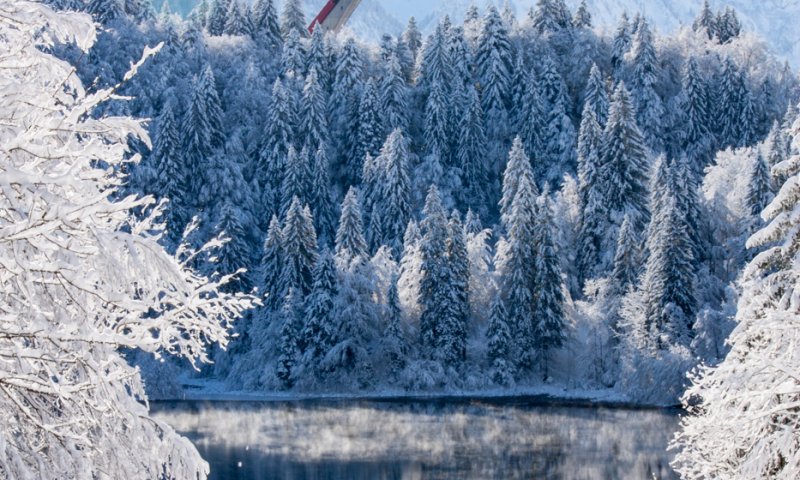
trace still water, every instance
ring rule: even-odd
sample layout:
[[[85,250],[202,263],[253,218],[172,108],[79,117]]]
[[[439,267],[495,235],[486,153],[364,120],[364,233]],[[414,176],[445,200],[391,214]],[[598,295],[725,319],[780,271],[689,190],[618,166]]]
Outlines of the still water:
[[[665,450],[678,425],[680,415],[674,410],[646,410],[566,405],[534,399],[503,399],[499,400],[435,400],[255,402],[169,402],[152,404],[154,416],[170,424],[193,441],[211,467],[211,479],[240,480],[306,479],[310,480],[389,479],[669,479],[678,478],[668,465],[673,456]]]

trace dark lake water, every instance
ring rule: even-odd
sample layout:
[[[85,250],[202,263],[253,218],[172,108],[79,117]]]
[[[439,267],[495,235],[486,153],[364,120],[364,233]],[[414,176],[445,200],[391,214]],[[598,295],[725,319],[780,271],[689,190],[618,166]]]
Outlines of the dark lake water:
[[[678,410],[648,410],[567,405],[533,399],[502,399],[497,400],[350,400],[275,402],[162,402],[152,404],[154,416],[170,424],[193,441],[211,467],[211,479],[257,480],[290,479],[326,480],[363,479],[570,479],[677,479],[669,464],[673,456],[665,450],[679,424]]]

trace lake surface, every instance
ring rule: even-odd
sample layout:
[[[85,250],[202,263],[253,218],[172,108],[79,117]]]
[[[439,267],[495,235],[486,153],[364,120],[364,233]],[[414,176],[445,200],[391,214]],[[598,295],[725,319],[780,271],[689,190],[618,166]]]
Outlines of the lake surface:
[[[223,480],[324,479],[329,480],[370,479],[570,479],[670,479],[678,478],[668,465],[674,456],[665,450],[678,425],[678,410],[647,410],[604,407],[573,406],[533,399],[488,400],[347,400],[280,402],[161,402],[152,404],[153,416],[170,424],[193,441],[211,467],[211,479]]]

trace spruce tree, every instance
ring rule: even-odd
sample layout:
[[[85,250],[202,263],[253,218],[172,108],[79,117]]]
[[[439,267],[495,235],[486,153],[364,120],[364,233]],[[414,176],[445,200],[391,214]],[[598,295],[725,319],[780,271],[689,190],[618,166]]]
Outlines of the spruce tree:
[[[318,76],[316,68],[312,68],[306,78],[300,111],[300,130],[302,133],[303,143],[311,152],[315,152],[320,148],[326,146],[328,140],[329,132],[327,116],[328,107],[326,97]]]
[[[174,241],[181,235],[188,220],[189,213],[187,209],[190,200],[186,196],[186,177],[187,173],[183,168],[180,155],[181,141],[179,134],[174,112],[175,108],[173,101],[169,101],[164,106],[157,121],[157,130],[152,155],[150,159],[154,172],[152,184],[145,186],[145,191],[153,194],[158,198],[165,198],[169,200],[166,212],[167,231]]]
[[[263,275],[263,283],[262,287],[264,294],[264,303],[268,308],[275,309],[280,307],[286,293],[285,285],[282,283],[285,258],[283,254],[283,246],[284,242],[282,228],[277,216],[273,216],[269,224],[266,240],[264,244],[261,262],[261,271]]]
[[[521,139],[518,136],[514,141],[513,145],[509,154],[507,165],[503,178],[502,197],[500,201],[501,222],[508,233],[511,227],[510,220],[512,213],[513,202],[516,197],[520,182],[524,179],[529,182],[533,195],[537,195],[538,191],[535,185],[533,173],[530,161],[523,148]]]
[[[618,225],[626,213],[630,213],[636,231],[642,231],[649,218],[647,199],[648,190],[647,185],[648,167],[643,138],[638,128],[628,92],[624,84],[620,84],[613,95],[608,122],[604,131],[600,154],[601,158],[601,189],[604,193],[604,202],[610,212],[610,220]]]
[[[286,389],[292,388],[296,381],[296,370],[300,357],[299,341],[300,337],[299,327],[302,323],[301,308],[302,296],[297,289],[291,288],[284,300],[281,315],[282,324],[278,347],[278,359],[275,372],[278,379],[282,382],[282,386]]]
[[[507,28],[495,7],[490,5],[483,20],[483,25],[476,48],[475,61],[477,76],[484,90],[483,104],[484,112],[488,115],[491,107],[505,111],[511,95],[510,86],[514,55]]]
[[[358,128],[354,133],[356,138],[352,143],[354,149],[351,155],[350,174],[356,179],[361,171],[364,160],[368,155],[372,157],[377,156],[385,138],[382,117],[385,112],[381,108],[376,87],[374,82],[371,78],[364,86],[359,107]]]
[[[208,14],[206,26],[209,34],[214,36],[218,36],[224,34],[225,25],[227,18],[227,14],[230,7],[231,0],[214,0],[212,4],[211,9]]]
[[[654,214],[652,226],[649,230],[647,242],[648,257],[642,279],[646,326],[651,338],[652,344],[661,349],[665,349],[672,343],[680,343],[684,345],[689,344],[697,303],[695,292],[696,282],[694,260],[691,242],[687,230],[684,212],[681,212],[673,192],[668,188],[660,202],[661,208]]]
[[[363,221],[357,188],[351,187],[346,195],[341,208],[341,215],[335,241],[336,247],[336,255],[344,261],[349,262],[355,258],[360,257],[363,259],[367,258],[367,245],[364,236]]]
[[[437,350],[440,358],[449,364],[457,364],[466,360],[466,350],[470,309],[469,292],[470,270],[464,230],[456,212],[451,218],[449,225],[449,234],[446,248],[447,258],[445,267],[444,290],[446,303],[444,307],[445,318],[440,319]]]
[[[630,216],[626,214],[619,231],[611,276],[611,293],[621,296],[625,294],[631,286],[636,286],[639,278],[642,265],[641,238],[634,229],[633,223]]]
[[[593,29],[592,17],[590,12],[586,4],[586,0],[582,0],[578,7],[573,18],[573,26],[577,29],[583,29],[581,28],[589,29]]]
[[[696,18],[693,24],[693,30],[696,32],[705,31],[709,39],[714,39],[716,35],[716,23],[714,15],[710,7],[708,0],[705,0],[702,10]]]
[[[773,196],[770,171],[767,163],[760,151],[756,156],[750,173],[746,198],[746,203],[748,208],[753,216],[759,217],[772,200]]]
[[[448,317],[447,307],[451,299],[448,294],[447,290],[450,286],[447,282],[447,247],[449,236],[449,229],[448,220],[437,188],[433,185],[429,191],[423,212],[424,218],[421,225],[422,235],[420,242],[420,249],[422,257],[422,277],[420,283],[420,300],[421,313],[419,333],[420,333],[420,345],[428,358],[438,358],[441,352],[435,351],[440,344],[441,327],[440,323]]]
[[[215,272],[221,275],[231,275],[243,270],[229,283],[225,286],[228,291],[235,292],[245,292],[253,288],[250,274],[252,255],[250,248],[250,241],[247,230],[246,215],[239,207],[227,202],[221,208],[220,217],[215,229],[215,234],[223,236],[228,240],[215,252],[216,260],[213,266]]]
[[[458,134],[458,141],[456,151],[456,164],[460,167],[462,188],[458,195],[461,204],[471,206],[477,209],[484,209],[487,201],[487,188],[488,180],[486,160],[486,136],[484,126],[483,112],[477,90],[471,86],[469,92],[469,106],[465,111],[459,125]]]
[[[321,245],[331,245],[335,237],[335,209],[330,188],[331,183],[330,178],[330,161],[325,147],[321,147],[317,151],[312,164],[312,182],[310,194],[311,200],[311,205],[314,205],[314,223]]]
[[[282,234],[283,238],[282,251],[284,258],[284,265],[282,281],[287,288],[295,288],[300,293],[305,295],[309,292],[312,282],[312,271],[317,259],[317,240],[312,217],[308,207],[302,207],[299,199],[295,197],[287,211]]]
[[[381,150],[380,156],[375,159],[377,188],[371,207],[371,219],[370,223],[374,240],[372,246],[373,250],[385,245],[391,248],[396,258],[400,256],[403,244],[403,235],[411,217],[411,181],[409,177],[409,155],[407,143],[402,131],[398,129],[391,133]]]
[[[126,17],[123,4],[120,0],[90,0],[86,7],[86,11],[94,17],[99,22],[105,24],[115,20]]]
[[[228,35],[237,36],[250,35],[250,29],[239,2],[238,0],[232,0],[227,13],[226,14],[226,20],[223,29],[223,33]]]
[[[306,63],[306,55],[305,48],[301,34],[296,30],[292,30],[285,39],[280,61],[281,76],[289,83],[292,79],[297,82],[301,82],[305,73]]]
[[[631,47],[631,35],[630,31],[631,27],[627,14],[623,13],[618,26],[613,40],[611,58],[611,63],[615,79],[620,80],[622,69],[624,65],[625,57]]]
[[[513,354],[519,368],[529,368],[535,364],[536,347],[534,336],[533,311],[536,288],[535,282],[536,266],[536,219],[537,215],[535,187],[531,178],[524,174],[519,180],[516,193],[513,198],[507,222],[508,240],[509,245],[508,256],[502,275],[502,287],[508,313],[509,324],[515,343]]]
[[[607,215],[607,206],[604,201],[604,194],[602,190],[600,149],[602,140],[602,131],[595,115],[592,105],[587,101],[584,108],[578,144],[578,182],[581,218],[578,243],[577,260],[578,279],[581,286],[585,279],[592,278],[598,273],[597,269],[600,264],[608,224]]]
[[[547,117],[547,111],[539,91],[539,86],[535,74],[531,72],[528,79],[526,93],[523,98],[521,117],[521,122],[519,126],[519,134],[523,144],[524,151],[535,158],[543,152],[546,143]]]
[[[416,76],[416,86],[423,98],[426,99],[435,83],[439,83],[441,88],[445,88],[449,85],[449,81],[451,77],[449,51],[447,43],[447,38],[442,25],[439,24],[433,34],[428,37],[422,47],[419,55],[418,70]]]
[[[182,133],[184,141],[183,151],[184,155],[184,166],[190,175],[187,186],[194,199],[204,185],[203,176],[204,166],[215,149],[222,147],[224,143],[224,135],[222,127],[222,111],[216,88],[214,76],[210,67],[206,66],[200,76],[194,80],[189,107],[184,118]]]
[[[408,47],[413,57],[416,58],[420,49],[422,46],[422,35],[418,29],[415,17],[413,16],[409,18],[407,26],[402,35],[402,38],[404,42]]]
[[[555,229],[552,213],[552,208],[547,192],[544,192],[538,201],[538,207],[535,226],[535,239],[534,284],[536,288],[533,300],[533,340],[536,346],[539,366],[542,370],[544,379],[549,378],[549,358],[552,350],[562,347],[566,337],[565,333],[566,323],[564,308],[565,301],[560,260],[554,243]]]
[[[396,379],[405,366],[408,347],[402,329],[402,306],[401,308],[398,286],[398,279],[396,276],[392,278],[386,301],[386,327],[383,334],[383,349],[388,360],[389,366],[389,371],[392,377]]]
[[[304,364],[312,369],[318,369],[320,360],[324,357],[333,345],[335,338],[334,300],[338,292],[338,286],[337,269],[333,256],[329,250],[325,249],[319,257],[313,271],[313,284],[306,302],[305,314],[306,322],[301,335],[304,351]]]
[[[330,129],[334,145],[334,152],[338,152],[335,171],[341,175],[337,180],[346,185],[356,184],[358,179],[358,168],[354,170],[352,162],[362,162],[363,158],[353,159],[348,156],[353,150],[354,132],[358,123],[359,113],[359,106],[363,84],[363,62],[360,51],[354,40],[350,38],[345,43],[337,58],[334,81],[329,105],[330,109],[329,116],[331,120]]]
[[[298,153],[291,145],[288,152],[284,174],[281,189],[281,217],[285,216],[294,200],[298,199],[301,205],[307,205],[312,198],[311,190],[312,180],[312,174],[308,150],[304,149]]]
[[[285,41],[293,31],[297,31],[301,37],[308,37],[307,24],[300,0],[286,0],[280,18],[280,27],[282,35]]]
[[[503,386],[509,386],[513,385],[514,370],[512,356],[512,350],[511,346],[513,341],[508,323],[508,316],[501,297],[498,295],[492,302],[486,339],[488,349],[487,354],[490,367],[492,381],[497,384]]]
[[[449,105],[450,99],[447,94],[446,86],[443,80],[437,78],[431,85],[425,108],[425,126],[424,135],[426,148],[425,149],[428,154],[437,155],[443,160],[443,163],[448,163],[450,152],[450,119]]]
[[[631,93],[636,112],[637,122],[641,129],[645,142],[652,150],[657,152],[663,150],[663,122],[664,110],[662,101],[655,87],[658,76],[658,62],[653,41],[653,37],[647,22],[642,20],[635,36],[632,55],[633,77],[631,85]]]
[[[260,42],[274,52],[282,45],[282,39],[276,8],[275,10],[274,0],[256,0],[253,9],[253,23],[254,27],[253,34],[256,40]]]
[[[584,108],[587,104],[590,108],[601,128],[605,126],[608,118],[609,102],[608,95],[603,77],[601,72],[597,65],[593,63],[584,92]]]
[[[409,123],[409,111],[408,88],[400,62],[396,54],[392,54],[389,58],[380,86],[380,107],[381,117],[383,118],[384,132],[390,132],[396,129],[400,129],[404,131],[408,131]]]
[[[679,126],[682,133],[682,145],[688,156],[692,161],[694,170],[700,174],[713,159],[713,151],[714,139],[709,127],[711,126],[711,104],[708,85],[699,72],[697,63],[694,58],[689,58],[683,78],[683,90],[682,99],[683,123]]]
[[[292,95],[283,84],[280,79],[276,79],[272,91],[272,96],[268,110],[270,121],[266,123],[262,144],[259,154],[259,162],[256,168],[256,176],[262,191],[262,207],[265,211],[275,214],[280,213],[281,198],[280,194],[289,151],[294,142],[295,109]]]
[[[306,55],[306,71],[310,72],[316,70],[319,84],[324,92],[327,94],[332,86],[331,64],[328,47],[326,43],[324,29],[318,27],[312,33]]]

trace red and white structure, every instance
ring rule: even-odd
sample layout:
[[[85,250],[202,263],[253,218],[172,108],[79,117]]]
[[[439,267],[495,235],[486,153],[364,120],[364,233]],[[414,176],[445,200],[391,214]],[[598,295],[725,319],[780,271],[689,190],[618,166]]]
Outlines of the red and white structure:
[[[361,2],[361,0],[329,0],[314,20],[309,27],[309,32],[313,33],[314,29],[320,26],[327,31],[335,32],[340,30],[348,20]]]

